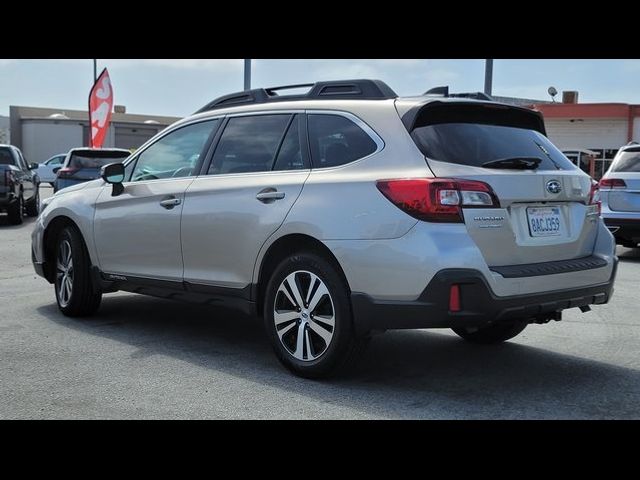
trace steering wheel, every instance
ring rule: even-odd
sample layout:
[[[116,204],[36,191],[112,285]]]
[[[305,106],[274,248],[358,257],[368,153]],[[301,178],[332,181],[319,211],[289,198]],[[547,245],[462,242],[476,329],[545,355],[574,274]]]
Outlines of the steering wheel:
[[[193,168],[190,166],[186,166],[180,168],[175,171],[172,175],[173,178],[186,176],[190,176],[192,173]]]

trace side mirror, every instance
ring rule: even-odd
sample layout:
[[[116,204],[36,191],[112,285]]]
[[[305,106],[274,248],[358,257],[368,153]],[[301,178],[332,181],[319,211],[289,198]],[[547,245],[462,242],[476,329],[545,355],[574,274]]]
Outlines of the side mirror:
[[[29,170],[35,170],[39,168],[39,164],[37,163],[30,163],[28,166]]]
[[[113,185],[112,196],[117,196],[124,192],[124,188],[122,184],[125,178],[125,169],[124,164],[120,163],[112,163],[102,167],[100,177],[106,182]]]

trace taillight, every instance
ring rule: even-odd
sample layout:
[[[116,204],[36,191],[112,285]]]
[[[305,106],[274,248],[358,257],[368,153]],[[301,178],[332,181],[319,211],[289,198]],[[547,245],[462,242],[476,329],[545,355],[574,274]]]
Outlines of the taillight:
[[[63,168],[59,170],[58,169],[57,176],[60,178],[66,178],[70,177],[78,171],[79,170],[75,168],[71,168],[67,167],[68,168]]]
[[[491,187],[483,182],[471,180],[446,179],[436,178],[411,178],[409,179],[401,179],[379,180],[376,184],[381,193],[395,205],[408,214],[420,220],[434,222],[463,223],[462,208],[499,208],[499,202]]]
[[[5,184],[7,188],[13,188],[13,185],[14,181],[13,176],[11,170],[5,170],[4,175],[5,173]]]
[[[460,288],[459,284],[454,284],[450,286],[449,309],[450,312],[457,312],[461,311]]]
[[[596,205],[597,214],[601,216],[601,202],[599,188],[599,184],[594,181],[591,186],[590,194],[589,199],[589,205]]]
[[[626,184],[624,180],[620,179],[612,178],[604,178],[600,180],[599,185],[600,188],[626,188]]]

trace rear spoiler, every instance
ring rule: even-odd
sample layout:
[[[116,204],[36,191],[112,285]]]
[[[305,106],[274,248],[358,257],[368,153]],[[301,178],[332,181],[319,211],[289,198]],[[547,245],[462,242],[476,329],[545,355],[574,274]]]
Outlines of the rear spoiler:
[[[546,136],[546,131],[542,114],[537,111],[526,108],[494,102],[482,101],[465,101],[425,99],[425,101],[411,108],[402,115],[401,119],[406,129],[410,132],[416,128],[422,126],[445,123],[472,123],[507,126],[530,129],[538,132]]]

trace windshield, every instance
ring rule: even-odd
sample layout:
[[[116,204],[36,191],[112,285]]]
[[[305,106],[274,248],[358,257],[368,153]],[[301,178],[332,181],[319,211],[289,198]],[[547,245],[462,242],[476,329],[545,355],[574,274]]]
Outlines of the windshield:
[[[13,156],[9,149],[5,148],[0,148],[0,165],[15,165],[15,161]]]
[[[614,161],[611,168],[611,172],[640,172],[640,151],[627,151],[620,154],[618,158]]]
[[[97,155],[93,155],[89,152],[83,152],[79,153],[73,153],[69,162],[69,168],[81,169],[85,168],[92,169],[96,169],[108,164],[122,161],[129,156],[129,152],[111,152],[107,153],[103,152]]]
[[[572,170],[576,168],[545,136],[535,130],[505,126],[470,123],[441,123],[416,128],[410,133],[416,144],[425,156],[430,159],[463,165],[480,167],[490,161],[509,159],[534,158],[540,159],[539,170]]]

